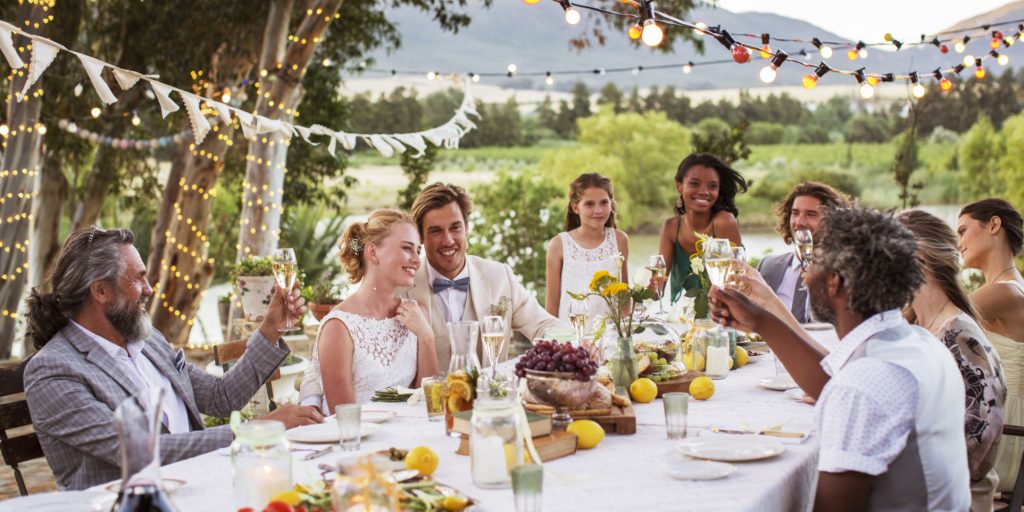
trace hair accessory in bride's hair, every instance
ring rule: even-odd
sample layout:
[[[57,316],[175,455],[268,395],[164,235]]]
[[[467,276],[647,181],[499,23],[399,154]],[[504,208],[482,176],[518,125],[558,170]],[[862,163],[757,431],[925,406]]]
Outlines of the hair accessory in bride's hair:
[[[360,255],[363,250],[363,246],[361,240],[357,237],[353,236],[348,242],[348,245],[351,249],[356,255]]]

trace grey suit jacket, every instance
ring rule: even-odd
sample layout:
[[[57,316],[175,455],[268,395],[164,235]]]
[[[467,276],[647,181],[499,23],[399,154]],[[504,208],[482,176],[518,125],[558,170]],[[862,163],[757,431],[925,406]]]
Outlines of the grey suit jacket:
[[[766,256],[758,265],[758,270],[769,286],[778,293],[787,269],[792,265],[794,254],[791,252]],[[799,323],[805,323],[809,321],[807,309],[807,291],[803,287],[802,279],[798,278],[793,293],[793,303],[790,310]]]
[[[121,372],[113,358],[76,326],[69,324],[49,341],[28,364],[25,373],[25,392],[35,429],[46,458],[62,489],[79,490],[120,478],[119,444],[114,423],[114,411],[125,399],[142,392],[129,377]],[[177,394],[185,403],[193,432],[173,434],[164,431],[160,439],[160,459],[164,464],[186,459],[229,445],[234,438],[228,426],[204,430],[200,413],[216,416],[226,416],[245,405],[290,351],[282,341],[273,347],[258,331],[250,338],[245,354],[222,378],[213,377],[184,360],[183,351],[174,352],[163,336],[154,329],[153,334],[144,341],[143,354],[168,378]]]

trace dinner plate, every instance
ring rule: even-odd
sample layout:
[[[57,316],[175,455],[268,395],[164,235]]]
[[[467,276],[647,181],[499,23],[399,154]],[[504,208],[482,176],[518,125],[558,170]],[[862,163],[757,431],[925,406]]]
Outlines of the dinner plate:
[[[782,453],[785,449],[781,443],[737,438],[714,437],[708,438],[688,439],[677,444],[676,448],[682,454],[693,458],[725,462],[738,462],[759,460],[773,457]]]
[[[397,412],[381,410],[362,410],[360,418],[362,422],[377,423],[383,423],[397,416]]]
[[[759,386],[766,389],[778,391],[786,391],[799,387],[788,374],[779,374],[772,377],[764,378],[758,381]]]
[[[799,388],[796,388],[788,390],[784,393],[786,397],[797,402],[805,403],[803,401],[805,394],[803,390]]]
[[[661,468],[671,477],[680,480],[711,480],[723,478],[728,476],[735,472],[737,468],[734,465],[720,462],[716,462],[705,460],[681,459],[679,460],[672,460],[662,463]]]
[[[0,501],[0,512],[22,512],[26,511],[39,512],[92,512],[91,500],[97,496],[96,491],[67,491],[63,492],[51,492],[35,494]]]
[[[336,422],[327,422],[319,424],[309,425],[294,428],[286,432],[286,438],[290,441],[304,443],[332,443],[339,442],[340,438],[339,429]],[[361,437],[366,437],[381,430],[382,426],[378,424],[365,422],[361,424]]]
[[[187,482],[185,480],[170,478],[161,478],[161,488],[168,494],[175,492],[185,486]],[[120,493],[121,483],[120,479],[105,486],[104,490],[111,493]]]

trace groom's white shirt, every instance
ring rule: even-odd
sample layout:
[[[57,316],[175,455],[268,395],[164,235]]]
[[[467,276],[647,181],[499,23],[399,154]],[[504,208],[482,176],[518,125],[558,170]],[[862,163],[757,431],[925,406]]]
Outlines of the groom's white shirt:
[[[436,294],[439,312],[446,322],[457,322],[462,320],[468,297],[469,291],[459,290],[453,286]],[[431,286],[437,278],[448,279],[435,269],[424,259],[424,265],[427,269],[428,282]],[[464,278],[469,277],[469,266],[468,263],[452,281]]]

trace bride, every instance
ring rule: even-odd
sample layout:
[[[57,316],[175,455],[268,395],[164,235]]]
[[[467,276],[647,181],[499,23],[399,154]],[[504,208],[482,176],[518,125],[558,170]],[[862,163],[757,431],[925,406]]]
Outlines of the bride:
[[[418,387],[421,378],[437,374],[438,366],[433,333],[425,314],[417,302],[396,298],[396,288],[410,288],[420,264],[420,240],[414,220],[406,213],[386,209],[373,212],[365,223],[358,222],[348,227],[339,243],[339,257],[352,283],[360,283],[357,291],[331,310],[321,321],[320,329],[312,350],[313,361],[303,378],[301,400],[303,404],[319,406],[327,414],[340,404],[366,403],[375,391],[392,386]]]

